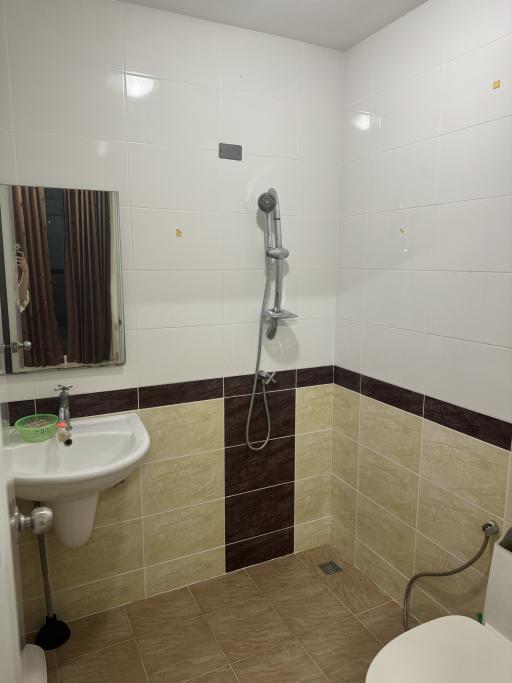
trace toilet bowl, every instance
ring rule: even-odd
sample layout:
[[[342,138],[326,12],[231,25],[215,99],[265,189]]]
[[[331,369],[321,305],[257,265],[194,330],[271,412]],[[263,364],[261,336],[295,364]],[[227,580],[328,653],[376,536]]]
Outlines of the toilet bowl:
[[[374,659],[367,673],[366,683],[480,683],[511,683],[512,679],[512,528],[494,547],[484,609],[484,624],[465,616],[446,616],[427,622],[400,635],[385,646]]]

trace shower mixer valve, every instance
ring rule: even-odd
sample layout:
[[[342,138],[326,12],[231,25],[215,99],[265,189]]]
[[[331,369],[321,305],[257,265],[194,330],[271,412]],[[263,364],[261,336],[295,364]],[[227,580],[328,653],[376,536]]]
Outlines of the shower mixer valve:
[[[276,373],[276,371],[271,372],[267,372],[259,369],[258,374],[258,378],[267,385],[271,382],[275,384],[276,384],[276,380],[274,377]]]

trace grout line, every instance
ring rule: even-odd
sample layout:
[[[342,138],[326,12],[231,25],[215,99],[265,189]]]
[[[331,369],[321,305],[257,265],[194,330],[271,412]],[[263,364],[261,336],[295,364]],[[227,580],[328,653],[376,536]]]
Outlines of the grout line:
[[[327,676],[313,657],[306,648],[300,639],[296,639],[299,645],[310,660],[319,672],[323,679],[324,679],[329,682],[329,678]]]

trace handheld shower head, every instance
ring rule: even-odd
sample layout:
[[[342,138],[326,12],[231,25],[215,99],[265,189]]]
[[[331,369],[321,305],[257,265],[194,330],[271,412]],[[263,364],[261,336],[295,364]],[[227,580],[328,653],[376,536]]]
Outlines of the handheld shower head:
[[[258,199],[258,206],[261,211],[268,214],[273,211],[276,207],[277,201],[273,194],[269,192],[265,192],[260,195]]]

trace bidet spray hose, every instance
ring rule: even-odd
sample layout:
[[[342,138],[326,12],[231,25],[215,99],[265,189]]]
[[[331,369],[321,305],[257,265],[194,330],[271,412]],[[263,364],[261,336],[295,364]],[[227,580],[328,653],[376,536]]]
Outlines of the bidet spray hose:
[[[448,577],[459,573],[470,567],[478,561],[485,551],[489,543],[491,536],[499,532],[499,525],[494,521],[488,521],[482,525],[482,531],[484,534],[484,538],[480,548],[475,556],[462,565],[451,570],[443,572],[424,572],[418,573],[411,577],[408,582],[405,590],[403,604],[403,625],[404,631],[409,630],[408,615],[408,605],[411,592],[414,584],[418,579],[428,577]]]

